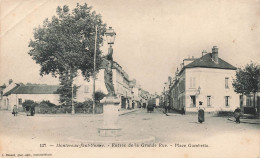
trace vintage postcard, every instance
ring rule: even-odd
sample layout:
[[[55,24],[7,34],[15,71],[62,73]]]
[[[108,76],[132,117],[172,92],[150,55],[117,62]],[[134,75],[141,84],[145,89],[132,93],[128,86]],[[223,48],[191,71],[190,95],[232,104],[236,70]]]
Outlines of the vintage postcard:
[[[260,101],[260,4],[259,0],[131,0],[127,1],[116,0],[0,0],[0,158],[19,158],[38,157],[45,158],[100,157],[138,157],[229,158],[260,158],[260,123],[259,119]]]

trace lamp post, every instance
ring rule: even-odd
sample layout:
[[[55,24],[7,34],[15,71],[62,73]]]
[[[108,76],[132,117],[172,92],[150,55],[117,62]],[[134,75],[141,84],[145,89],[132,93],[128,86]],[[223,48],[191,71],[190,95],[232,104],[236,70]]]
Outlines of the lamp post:
[[[118,135],[118,132],[122,129],[117,127],[118,113],[118,106],[120,102],[118,98],[115,94],[115,92],[113,82],[113,70],[112,72],[113,66],[113,50],[112,46],[114,43],[115,38],[116,34],[112,28],[113,27],[109,27],[109,28],[105,34],[107,39],[107,42],[109,46],[108,51],[108,55],[103,58],[106,59],[107,65],[104,72],[104,79],[105,83],[108,93],[108,95],[101,100],[101,103],[103,103],[103,127],[99,129],[99,135],[101,136],[110,137],[108,136],[114,137]]]

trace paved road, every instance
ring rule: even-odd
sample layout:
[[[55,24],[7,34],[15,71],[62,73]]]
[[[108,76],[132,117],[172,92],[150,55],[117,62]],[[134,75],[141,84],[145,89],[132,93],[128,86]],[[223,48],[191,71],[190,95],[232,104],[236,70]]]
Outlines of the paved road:
[[[122,137],[127,140],[141,139],[150,136],[155,138],[153,143],[159,144],[159,143],[171,145],[174,149],[181,148],[190,144],[206,144],[212,151],[229,151],[231,155],[233,152],[239,152],[240,156],[250,151],[255,154],[259,153],[260,138],[259,125],[255,124],[237,124],[222,117],[215,117],[206,114],[205,122],[202,124],[197,123],[197,115],[181,115],[167,116],[157,109],[152,113],[147,113],[147,110],[142,109],[141,110],[120,116],[117,124],[122,128]],[[56,145],[58,143],[70,143],[80,139],[87,141],[93,141],[112,140],[109,138],[103,138],[98,136],[97,129],[102,126],[102,115],[87,115],[83,117],[49,117],[39,116],[29,117],[22,115],[13,118],[10,113],[0,111],[0,149],[3,148],[7,151],[24,151],[25,149],[37,151],[44,151],[44,148],[39,148],[39,144]]]

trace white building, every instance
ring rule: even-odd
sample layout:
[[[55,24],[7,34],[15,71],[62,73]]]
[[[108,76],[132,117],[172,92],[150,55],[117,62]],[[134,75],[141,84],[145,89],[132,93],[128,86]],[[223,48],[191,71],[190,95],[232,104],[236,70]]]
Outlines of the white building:
[[[125,109],[130,106],[131,90],[129,86],[129,79],[128,74],[124,72],[122,68],[118,63],[114,62],[112,71],[113,73],[113,82],[116,96],[121,100],[119,108],[123,108]],[[93,78],[90,78],[89,82],[85,80],[84,79],[80,74],[74,81],[73,84],[79,86],[77,93],[76,101],[81,102],[88,100],[92,100],[93,98]],[[105,93],[103,94],[108,94],[105,84],[104,77],[104,73],[105,69],[103,68],[99,70],[100,71],[96,74],[95,87],[95,92],[99,91]]]
[[[174,109],[182,111],[183,109],[187,112],[194,112],[198,110],[198,107],[204,107],[206,112],[227,111],[232,111],[239,106],[239,95],[235,93],[232,84],[232,77],[235,77],[235,73],[236,68],[218,57],[218,49],[215,45],[212,49],[212,53],[206,53],[204,50],[201,58],[194,59],[189,63],[187,65],[183,64],[181,70],[177,75],[176,79],[170,89],[170,93],[171,105]]]
[[[59,105],[59,94],[56,92],[59,87],[60,86],[52,85],[26,85],[14,83],[12,83],[4,89],[2,94],[1,101],[2,99],[1,104],[0,106],[2,110],[12,110],[14,105],[17,105],[19,109],[22,109],[22,103],[27,100],[32,100],[36,102],[40,102],[44,100],[47,101],[47,100],[54,104]]]

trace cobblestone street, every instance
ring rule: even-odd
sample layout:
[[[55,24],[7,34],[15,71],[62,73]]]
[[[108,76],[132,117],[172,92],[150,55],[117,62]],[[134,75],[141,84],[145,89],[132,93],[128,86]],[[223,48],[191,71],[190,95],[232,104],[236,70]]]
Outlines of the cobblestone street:
[[[252,124],[244,123],[238,124],[222,117],[215,117],[211,115],[206,115],[206,121],[202,124],[197,123],[197,115],[177,115],[167,116],[157,109],[152,113],[148,113],[143,108],[137,111],[119,116],[118,126],[122,128],[121,136],[117,138],[106,138],[98,136],[98,128],[102,126],[102,115],[66,115],[62,116],[54,115],[36,115],[32,118],[21,114],[14,118],[9,112],[1,111],[1,147],[8,151],[23,151],[34,152],[39,151],[43,152],[45,148],[47,152],[53,151],[55,153],[62,149],[56,146],[57,144],[72,143],[97,143],[114,140],[115,144],[122,144],[122,150],[130,150],[123,145],[127,145],[127,140],[132,141],[138,139],[142,140],[144,138],[151,137],[155,140],[138,147],[144,146],[149,148],[136,148],[136,150],[143,149],[147,150],[154,145],[162,150],[168,150],[172,152],[189,150],[191,148],[195,148],[194,152],[199,151],[203,148],[205,150],[223,151],[224,157],[234,152],[241,155],[251,152],[253,156],[259,154],[258,146],[252,146],[252,144],[259,144],[259,124]],[[124,143],[120,143],[120,138],[124,138]],[[46,144],[47,147],[40,147],[40,144]],[[112,145],[107,147],[103,150],[111,149]],[[9,144],[7,150],[5,144]],[[69,148],[68,151],[73,150],[73,148]],[[91,149],[91,152],[96,151]],[[158,148],[153,148],[157,150]]]

